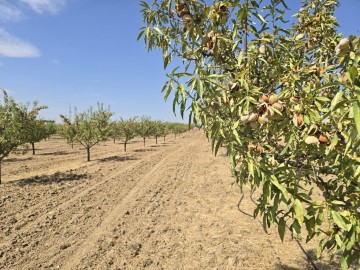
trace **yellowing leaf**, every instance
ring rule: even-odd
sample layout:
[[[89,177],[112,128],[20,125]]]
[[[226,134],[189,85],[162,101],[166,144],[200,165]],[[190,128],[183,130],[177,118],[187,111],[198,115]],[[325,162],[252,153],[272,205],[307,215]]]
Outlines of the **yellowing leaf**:
[[[295,199],[294,205],[293,205],[295,212],[296,219],[298,220],[301,225],[304,221],[304,212],[303,207],[300,201],[301,200]]]

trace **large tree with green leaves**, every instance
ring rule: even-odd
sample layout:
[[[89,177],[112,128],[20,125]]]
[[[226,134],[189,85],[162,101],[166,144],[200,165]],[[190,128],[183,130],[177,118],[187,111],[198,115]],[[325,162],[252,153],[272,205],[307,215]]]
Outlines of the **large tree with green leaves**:
[[[30,110],[28,106],[21,104],[17,103],[13,98],[8,96],[6,92],[3,89],[3,99],[0,105],[0,184],[1,182],[1,164],[2,160],[6,157],[19,146],[30,141],[27,132],[29,125],[29,119],[36,119],[38,112],[46,107],[44,106],[39,106],[35,103]]]
[[[98,143],[107,139],[109,135],[110,119],[113,113],[111,112],[109,108],[105,108],[102,104],[98,103],[98,107],[96,111],[93,110],[92,107],[85,111],[80,113],[75,113],[73,122],[72,120],[63,115],[60,115],[64,123],[68,128],[72,128],[75,132],[75,140],[79,143],[86,149],[87,153],[87,161],[91,161],[90,151],[92,147],[98,144]]]
[[[302,0],[303,6],[296,14],[297,21],[285,21],[295,11],[289,11],[285,0],[269,0],[265,1],[239,0],[210,1],[198,0],[155,0],[141,3],[145,25],[139,35],[149,50],[161,49],[165,68],[172,62],[167,81],[163,87],[164,97],[174,96],[173,104],[179,106],[182,116],[186,109],[190,109],[190,120],[203,126],[207,136],[212,140],[215,154],[221,145],[227,146],[235,182],[242,190],[245,185],[252,190],[258,189],[262,192],[257,200],[254,216],[262,216],[264,229],[276,224],[282,240],[288,227],[292,236],[299,237],[302,232],[306,232],[308,242],[315,236],[318,240],[318,256],[325,250],[340,251],[342,255],[341,265],[345,270],[353,261],[360,261],[360,158],[359,154],[360,138],[360,40],[354,36],[342,39],[336,31],[337,23],[334,13],[338,5],[337,0]]]

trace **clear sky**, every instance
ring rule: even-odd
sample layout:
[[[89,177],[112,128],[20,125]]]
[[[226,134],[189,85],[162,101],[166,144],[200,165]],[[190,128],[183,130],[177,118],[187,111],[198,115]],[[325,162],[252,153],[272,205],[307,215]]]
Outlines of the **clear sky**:
[[[98,101],[110,106],[115,113],[114,118],[142,115],[148,115],[155,119],[170,121],[182,121],[173,115],[171,101],[164,102],[161,89],[166,79],[160,52],[147,53],[142,41],[137,42],[136,38],[142,25],[139,3],[137,0],[0,0],[0,88],[5,88],[18,101],[24,102],[38,100],[40,104],[48,105],[49,109],[41,114],[47,118],[59,120],[58,114],[67,114],[69,105],[76,106],[80,112],[90,106],[95,106]],[[342,0],[336,16],[342,26],[339,30],[345,35],[354,34],[360,35],[360,0]],[[300,0],[286,1],[295,8],[300,5]]]

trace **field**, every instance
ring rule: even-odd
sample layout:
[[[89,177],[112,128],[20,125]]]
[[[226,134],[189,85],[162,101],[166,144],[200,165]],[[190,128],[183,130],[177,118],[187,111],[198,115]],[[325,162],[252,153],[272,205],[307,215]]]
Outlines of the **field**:
[[[236,187],[229,189],[232,179],[228,166],[228,161],[222,149],[217,157],[212,156],[210,144],[200,131],[193,131],[177,139],[171,136],[155,145],[155,139],[147,139],[147,148],[143,148],[141,138],[128,145],[128,152],[124,154],[122,143],[109,141],[101,143],[92,150],[92,162],[86,162],[86,152],[77,145],[73,149],[57,136],[37,145],[37,155],[33,156],[29,153],[12,155],[5,160],[2,167],[3,183],[0,187],[0,269],[12,270],[41,269],[229,269],[316,269],[309,261],[297,242],[288,235],[282,244],[275,229],[269,231],[269,235],[263,231],[261,221],[245,215],[252,212],[254,205],[249,196],[249,190],[245,190],[245,196],[239,206],[240,194]],[[302,243],[303,247],[319,269],[339,269],[338,265],[325,259],[315,261],[315,243]]]

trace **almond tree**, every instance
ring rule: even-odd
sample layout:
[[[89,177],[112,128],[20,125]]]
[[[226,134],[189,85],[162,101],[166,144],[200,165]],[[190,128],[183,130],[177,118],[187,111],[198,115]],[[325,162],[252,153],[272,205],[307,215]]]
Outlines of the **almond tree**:
[[[105,109],[102,104],[98,103],[98,107],[97,111],[93,111],[92,106],[88,110],[81,113],[75,113],[73,124],[65,115],[60,115],[65,125],[73,127],[76,135],[75,140],[81,144],[85,148],[87,152],[87,161],[91,161],[90,152],[91,148],[96,145],[100,142],[105,140],[108,138],[109,130],[110,118],[113,114],[109,108]]]
[[[19,146],[27,142],[27,138],[26,129],[28,126],[27,117],[36,118],[40,110],[44,109],[45,106],[35,106],[29,111],[24,111],[24,105],[16,103],[15,100],[7,95],[6,91],[3,90],[3,100],[0,106],[0,185],[1,183],[1,164],[2,160],[6,157]]]
[[[152,133],[153,128],[151,118],[147,116],[142,116],[137,124],[137,133],[143,138],[144,148],[145,146],[146,138],[150,137]]]
[[[61,126],[60,124],[58,130],[60,136],[66,139],[67,143],[70,144],[72,149],[74,148],[74,144],[76,140],[76,132],[74,122],[74,115],[73,115],[71,107],[69,109],[69,114],[68,116],[64,116],[60,115],[64,123]],[[77,110],[74,106],[74,113],[75,115],[77,114]]]
[[[32,154],[35,155],[35,143],[39,142],[49,137],[52,134],[49,134],[50,130],[47,125],[48,121],[47,120],[39,119],[37,117],[37,113],[34,113],[34,111],[29,109],[29,104],[26,104],[19,107],[24,127],[23,133],[25,137],[25,142],[30,143],[32,148]],[[48,107],[44,106],[38,106],[38,102],[34,102],[33,108],[38,108],[38,110],[45,109]]]
[[[152,121],[152,130],[151,135],[155,137],[156,141],[156,146],[158,143],[158,137],[162,136],[163,132],[163,126],[161,122],[162,121]]]
[[[165,141],[166,137],[170,132],[170,130],[169,123],[165,122],[162,122],[161,125],[160,132],[160,136],[163,137],[164,143]]]
[[[293,237],[299,237],[305,230],[307,242],[316,237],[318,241],[318,257],[324,249],[342,253],[341,265],[344,270],[360,258],[360,161],[359,157],[360,135],[360,42],[358,37],[342,38],[336,31],[337,23],[334,13],[338,5],[337,0],[302,0],[303,6],[296,14],[297,22],[286,22],[286,16],[290,17],[293,11],[289,11],[285,0],[252,1],[248,0],[199,1],[195,0],[155,0],[141,3],[145,25],[138,36],[143,38],[148,50],[161,49],[165,68],[173,61],[174,69],[167,74],[168,79],[163,88],[165,99],[172,95],[174,107],[178,105],[182,115],[188,108],[191,121],[203,127],[216,153],[221,145],[227,145],[232,171],[241,192],[246,185],[252,190],[258,189],[262,192],[256,202],[254,217],[261,216],[265,230],[276,224],[282,240],[287,229]]]
[[[126,153],[127,149],[127,146],[128,142],[134,138],[137,134],[137,125],[136,118],[138,117],[133,117],[126,120],[122,118],[120,120],[118,123],[120,131],[120,138],[124,143],[124,150]]]

